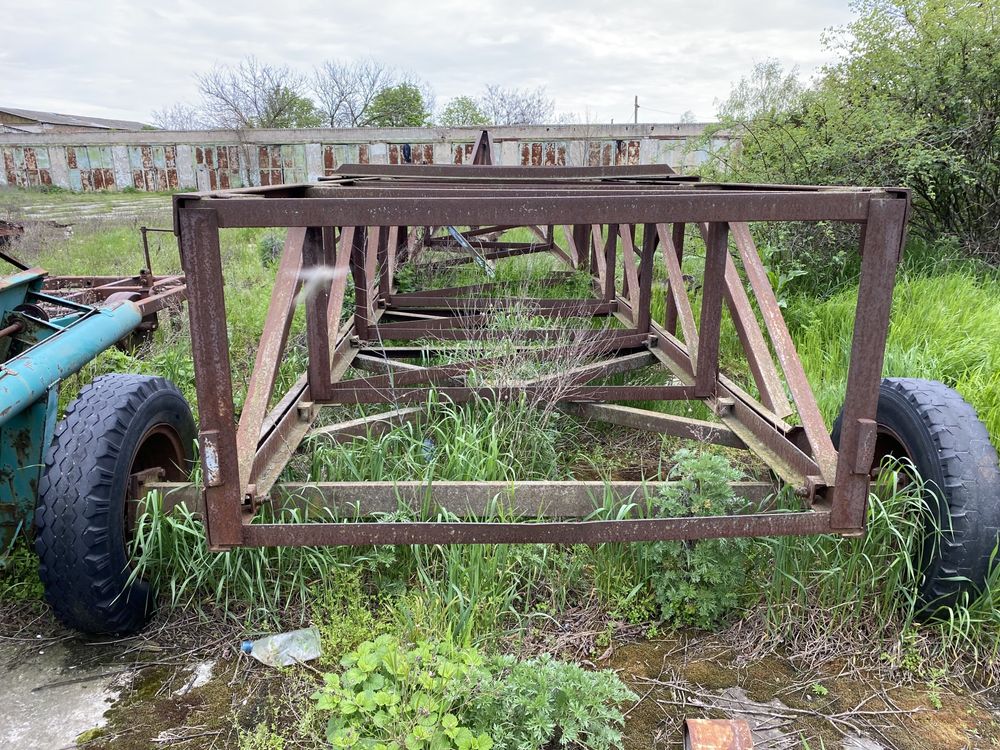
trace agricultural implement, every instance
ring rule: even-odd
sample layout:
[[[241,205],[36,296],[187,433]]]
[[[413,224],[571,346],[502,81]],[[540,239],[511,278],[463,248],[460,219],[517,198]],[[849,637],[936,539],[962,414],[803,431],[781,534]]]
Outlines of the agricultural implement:
[[[885,455],[908,457],[927,481],[927,508],[949,524],[943,542],[919,561],[926,576],[920,593],[928,605],[953,602],[964,589],[982,585],[997,536],[1000,482],[996,454],[972,408],[939,383],[881,379],[895,271],[905,239],[909,195],[902,189],[706,184],[659,166],[536,168],[485,166],[347,165],[319,183],[183,194],[174,198],[174,224],[189,292],[188,305],[199,411],[202,483],[173,482],[155,473],[130,472],[131,497],[158,490],[168,506],[181,502],[200,509],[212,550],[254,546],[633,542],[721,537],[863,533],[871,472]],[[617,520],[586,520],[607,492],[622,504],[657,489],[657,482],[278,482],[283,471],[308,435],[343,442],[414,419],[433,394],[453,403],[544,398],[583,418],[752,451],[799,497],[798,510],[778,512],[769,504],[774,482],[743,483],[738,492],[759,505],[742,515],[669,518],[628,515]],[[843,412],[830,437],[749,230],[753,222],[841,222],[859,227],[861,278]],[[287,234],[248,390],[239,415],[234,404],[219,231],[238,227],[286,227]],[[491,279],[466,287],[399,289],[402,268],[491,266],[500,259],[541,253],[556,257],[569,273],[590,275],[591,294],[571,299],[511,296]],[[60,604],[50,596],[63,620],[82,629],[110,632],[141,626],[149,609],[149,590],[130,591],[123,567],[116,588]],[[476,344],[498,336],[495,320],[517,309],[537,324],[503,332],[503,340],[543,365],[544,376],[496,385],[470,377],[490,359]],[[299,299],[305,307],[308,369],[286,394],[272,393]],[[733,321],[749,376],[743,383],[720,371],[720,333],[725,314]],[[266,502],[328,510],[330,522],[286,524],[259,516]],[[715,420],[696,420],[626,404],[694,400],[705,403]],[[360,404],[386,407],[355,420],[317,424],[324,407]],[[694,236],[704,243],[704,274],[694,285],[681,268]],[[653,383],[624,384],[608,378],[651,366],[659,368]],[[420,520],[383,520],[402,506]],[[477,162],[489,161],[488,138],[476,145]],[[478,520],[499,504],[505,520]],[[652,303],[657,294],[666,299],[663,313]],[[354,310],[344,307],[352,286]]]
[[[181,276],[154,277],[145,269],[135,277],[50,276],[41,268],[30,268],[4,251],[0,258],[15,268],[0,281],[0,461],[4,481],[0,482],[0,554],[7,551],[21,531],[36,528],[36,547],[42,554],[42,575],[51,599],[84,577],[91,588],[105,583],[100,569],[110,568],[120,560],[97,553],[100,543],[117,553],[117,546],[101,541],[116,524],[106,516],[107,497],[80,494],[89,481],[86,475],[90,457],[122,452],[118,474],[126,477],[135,470],[152,468],[154,452],[158,461],[168,455],[149,429],[137,437],[119,432],[121,424],[112,417],[122,410],[110,397],[109,383],[134,390],[154,385],[174,391],[163,379],[131,375],[104,376],[85,388],[57,427],[59,384],[107,348],[129,339],[138,341],[156,327],[157,312],[182,300],[186,289]],[[175,450],[172,460],[158,476],[185,478],[192,449]],[[81,422],[87,422],[87,438],[71,456],[58,450],[68,432],[80,431]],[[190,410],[177,393],[180,404],[193,433]],[[81,539],[93,540],[89,556],[82,553]],[[61,491],[72,483],[73,492]]]

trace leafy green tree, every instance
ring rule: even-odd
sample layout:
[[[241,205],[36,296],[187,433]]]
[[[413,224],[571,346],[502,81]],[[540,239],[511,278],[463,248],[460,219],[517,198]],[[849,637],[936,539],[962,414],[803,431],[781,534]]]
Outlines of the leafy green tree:
[[[996,262],[1000,259],[1000,84],[1000,3],[994,0],[860,0],[853,5],[858,17],[853,23],[826,36],[825,46],[839,53],[840,61],[824,69],[814,84],[805,89],[771,62],[737,85],[729,99],[720,106],[721,126],[741,134],[741,148],[719,151],[721,170],[740,180],[837,184],[900,185],[912,188],[914,203],[910,232],[931,241],[946,237],[956,238],[969,253]]]
[[[490,122],[474,98],[467,96],[459,96],[450,100],[443,110],[439,119],[440,124],[446,126],[461,126],[486,125]]]
[[[277,92],[273,104],[273,110],[268,113],[269,117],[263,122],[270,122],[266,127],[279,128],[303,128],[322,127],[324,123],[324,117],[310,98],[286,89]]]
[[[405,82],[384,89],[375,96],[366,114],[366,125],[376,127],[417,127],[429,125],[431,116],[420,89],[414,84]]]

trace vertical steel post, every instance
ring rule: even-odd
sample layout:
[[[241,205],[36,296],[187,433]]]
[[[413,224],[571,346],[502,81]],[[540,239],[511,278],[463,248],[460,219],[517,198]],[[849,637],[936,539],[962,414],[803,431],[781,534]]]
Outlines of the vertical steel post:
[[[643,229],[643,237],[640,252],[640,259],[638,271],[639,292],[638,297],[638,309],[633,311],[637,329],[641,332],[649,332],[651,321],[651,298],[654,258],[657,241],[657,233],[655,224],[644,224]]]
[[[607,236],[604,249],[605,277],[604,281],[603,296],[604,301],[611,302],[615,300],[616,284],[616,268],[617,248],[619,237],[619,224],[607,224]]]
[[[307,280],[305,288],[310,290],[305,303],[306,331],[308,358],[307,372],[311,398],[316,402],[328,399],[331,376],[331,339],[336,329],[331,330],[328,313],[334,264],[332,236],[325,242],[323,228],[309,227],[306,231],[303,246],[303,269],[313,277]]]
[[[875,449],[877,406],[897,265],[905,235],[907,200],[897,198],[870,200],[868,220],[863,230],[861,272],[839,447],[835,486],[832,499],[831,526],[835,531],[864,531],[870,473]]]
[[[589,268],[589,262],[591,254],[590,225],[586,224],[577,224],[572,226],[572,233],[573,241],[577,251],[577,267],[585,270]]]
[[[240,486],[228,335],[217,215],[214,209],[182,208],[178,210],[178,243],[188,290],[188,310],[200,424],[199,439],[203,475],[206,530],[210,548],[217,550],[242,544],[242,503],[245,489]]]
[[[672,335],[676,336],[677,332],[678,312],[677,307],[672,294],[667,296],[664,328]],[[682,267],[685,232],[685,223],[674,223],[672,226],[672,241],[676,254],[678,265]],[[664,247],[664,252],[669,252],[669,248]]]
[[[726,261],[728,256],[728,224],[724,222],[713,222],[709,224],[706,245],[706,253],[697,359],[697,370],[695,374],[695,395],[700,398],[706,398],[715,394],[719,370],[719,353],[722,307],[724,293]]]

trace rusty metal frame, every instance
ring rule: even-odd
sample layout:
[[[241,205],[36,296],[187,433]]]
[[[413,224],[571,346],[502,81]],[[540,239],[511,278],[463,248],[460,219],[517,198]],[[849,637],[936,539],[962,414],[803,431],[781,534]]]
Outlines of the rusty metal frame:
[[[895,272],[905,237],[909,200],[906,190],[705,184],[661,166],[527,169],[514,167],[349,165],[316,184],[181,194],[174,197],[174,225],[185,271],[200,419],[203,486],[151,485],[203,509],[211,549],[241,546],[640,541],[681,538],[863,532],[875,431],[874,420]],[[443,489],[410,483],[278,485],[276,481],[325,405],[352,403],[385,403],[387,412],[315,430],[338,442],[414,418],[432,390],[451,401],[512,398],[544,391],[545,378],[501,387],[472,386],[463,377],[477,362],[425,367],[409,361],[427,352],[493,336],[488,327],[493,315],[514,305],[546,318],[585,317],[612,322],[601,328],[537,328],[509,334],[530,353],[582,346],[596,359],[557,373],[564,385],[555,397],[561,407],[586,418],[751,450],[803,498],[800,512],[758,512],[726,517],[586,519],[582,491],[597,499],[601,492],[580,482],[516,483],[506,495],[487,482]],[[839,453],[832,445],[749,229],[752,221],[841,221],[861,226],[862,270]],[[238,420],[233,398],[219,232],[231,227],[288,227],[287,237],[245,404]],[[492,284],[397,293],[394,275],[405,263],[461,265],[538,252],[553,254],[570,270],[588,268],[593,280],[592,300],[492,297]],[[304,279],[323,279],[305,290],[307,373],[272,406],[274,383]],[[491,497],[524,521],[384,522],[369,517],[403,502],[429,509],[486,508]],[[302,524],[260,523],[253,517],[263,501],[291,496],[308,499],[343,521]],[[727,310],[743,346],[756,395],[719,372],[720,329]],[[681,268],[687,233],[701,234],[706,251],[700,313],[696,320]],[[705,422],[604,402],[702,399],[719,421]],[[606,385],[594,381],[652,363],[663,366],[664,382],[653,385]],[[651,313],[655,263],[666,268],[666,316],[656,321]],[[538,242],[501,242],[504,230],[526,227]],[[611,482],[601,486],[620,500],[636,495],[635,485]],[[354,288],[355,309],[347,325],[340,325],[348,283]],[[488,136],[475,152],[484,162],[490,155]],[[377,374],[342,380],[350,368]]]

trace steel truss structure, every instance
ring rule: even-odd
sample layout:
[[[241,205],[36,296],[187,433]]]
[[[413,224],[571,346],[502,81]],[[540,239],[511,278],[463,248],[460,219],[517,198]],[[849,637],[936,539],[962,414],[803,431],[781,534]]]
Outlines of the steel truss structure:
[[[447,543],[621,542],[692,538],[862,532],[875,439],[875,413],[896,268],[904,238],[910,196],[898,189],[706,184],[661,166],[562,168],[346,165],[335,176],[311,184],[175,195],[174,223],[185,271],[199,410],[203,487],[149,484],[203,508],[210,547],[219,550],[240,546]],[[737,516],[584,520],[606,491],[623,501],[644,490],[638,482],[435,482],[278,484],[279,476],[327,404],[386,404],[387,412],[315,429],[339,442],[398,424],[419,413],[431,390],[453,402],[538,395],[550,375],[498,387],[467,382],[466,376],[484,361],[424,366],[413,363],[428,352],[447,352],[492,335],[490,320],[516,307],[542,319],[599,319],[604,325],[516,330],[507,335],[529,354],[558,362],[567,349],[586,349],[589,358],[555,373],[566,386],[555,396],[566,409],[586,418],[751,450],[802,498],[801,512],[755,512]],[[831,441],[748,226],[753,222],[821,222],[860,225],[861,277],[839,452]],[[234,407],[219,231],[236,227],[288,227],[287,235],[249,387],[238,422]],[[554,255],[572,272],[589,271],[594,293],[588,300],[491,296],[494,285],[399,291],[395,280],[403,266],[483,264],[532,252]],[[300,291],[304,285],[308,368],[302,378],[272,406],[272,394]],[[294,524],[251,522],[261,503],[271,497],[333,509],[348,522]],[[458,518],[481,516],[497,496],[506,499],[510,521],[387,522],[371,518],[401,505],[447,509]],[[725,309],[731,317],[756,388],[745,389],[719,371],[720,330]],[[697,317],[681,266],[688,234],[704,239],[705,263]],[[719,421],[705,422],[608,402],[702,400]],[[652,364],[662,366],[662,384],[607,385],[601,379]],[[653,317],[654,270],[658,264],[666,271],[666,315]],[[748,482],[739,492],[761,502],[772,485]],[[533,234],[532,242],[502,241],[503,232],[521,226]],[[346,325],[340,324],[350,284],[356,308]],[[373,373],[344,380],[349,369]],[[480,162],[489,150],[477,143]]]

